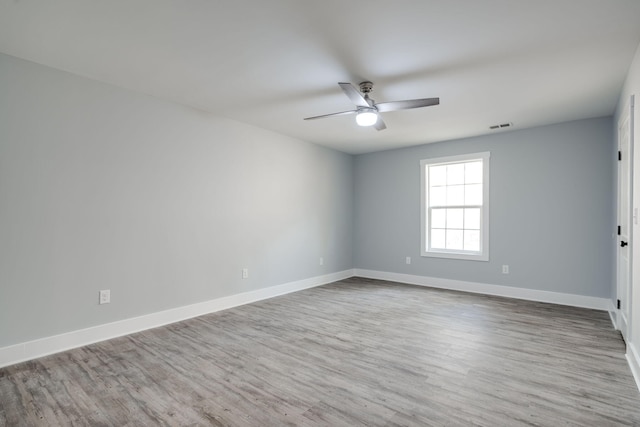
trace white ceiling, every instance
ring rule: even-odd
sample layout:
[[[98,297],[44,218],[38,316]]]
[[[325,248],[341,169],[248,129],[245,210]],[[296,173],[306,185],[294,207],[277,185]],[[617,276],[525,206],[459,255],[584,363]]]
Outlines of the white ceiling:
[[[640,0],[331,0],[0,0],[0,52],[175,102],[350,153],[360,153],[490,133],[489,125],[512,122],[515,129],[612,114],[627,72],[640,39]],[[441,97],[439,106],[383,114],[388,130],[358,127],[352,115],[305,122],[302,118],[354,108],[336,83],[342,80],[356,84],[364,80],[374,81],[373,98],[379,102],[416,98]]]

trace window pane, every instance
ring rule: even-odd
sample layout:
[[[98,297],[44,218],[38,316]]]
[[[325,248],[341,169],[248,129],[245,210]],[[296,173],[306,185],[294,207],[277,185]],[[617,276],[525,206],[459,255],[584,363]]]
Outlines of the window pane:
[[[463,229],[463,215],[464,209],[446,209],[446,229]]]
[[[429,197],[429,202],[430,206],[446,206],[446,192],[447,187],[434,187],[430,188]]]
[[[428,168],[429,174],[429,186],[441,186],[446,185],[447,170],[447,166],[432,166]]]
[[[463,250],[463,230],[452,230],[448,229],[446,233],[446,249],[453,250]]]
[[[480,229],[480,208],[468,208],[464,210],[464,228],[467,230],[471,229],[476,230]]]
[[[438,249],[445,249],[445,230],[441,229],[432,229],[431,232],[431,248]]]
[[[446,165],[447,171],[447,185],[453,185],[464,184],[465,174],[465,163],[459,164]]]
[[[470,185],[464,185],[464,205],[482,205],[482,190],[483,192],[482,184],[474,184]]]
[[[476,183],[482,183],[482,161],[478,161],[474,162],[470,162],[465,164],[465,184]]]
[[[431,227],[434,228],[442,228],[442,229],[446,227],[446,209],[432,209],[431,212]]]
[[[480,251],[480,230],[464,230],[464,250],[475,251]]]
[[[443,187],[446,188],[446,206],[459,205],[464,205],[464,185],[454,185],[456,186],[451,186]]]

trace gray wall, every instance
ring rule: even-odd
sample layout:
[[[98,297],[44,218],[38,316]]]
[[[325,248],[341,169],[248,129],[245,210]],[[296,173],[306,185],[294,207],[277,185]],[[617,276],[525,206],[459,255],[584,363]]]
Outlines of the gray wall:
[[[610,297],[611,291],[614,209],[612,189],[614,181],[612,127],[611,118],[599,118],[537,128],[382,152],[360,155],[355,160],[354,252],[356,268],[442,278],[599,297]],[[490,224],[490,262],[428,258],[420,256],[420,159],[479,152],[491,151]],[[510,265],[510,274],[503,275],[500,268],[504,264]],[[405,256],[412,256],[412,265],[405,265]]]
[[[138,94],[0,54],[0,347],[220,297],[352,268],[352,157],[334,151]],[[97,306],[99,289],[111,289],[112,304]],[[241,280],[241,268],[250,268],[250,279]],[[319,266],[319,257],[324,256],[325,266]]]

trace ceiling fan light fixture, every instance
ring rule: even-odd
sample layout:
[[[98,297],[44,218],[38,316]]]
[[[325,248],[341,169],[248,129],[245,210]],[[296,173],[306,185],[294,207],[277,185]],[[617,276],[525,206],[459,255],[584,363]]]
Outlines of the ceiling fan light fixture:
[[[356,121],[359,126],[372,126],[377,122],[378,118],[378,114],[372,109],[364,109],[359,111],[356,117]]]

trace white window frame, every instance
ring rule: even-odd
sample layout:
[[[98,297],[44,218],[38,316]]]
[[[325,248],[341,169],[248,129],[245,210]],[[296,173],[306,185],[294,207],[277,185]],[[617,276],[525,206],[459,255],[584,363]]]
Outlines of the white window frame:
[[[420,164],[421,170],[421,255],[425,257],[431,257],[455,259],[481,261],[489,261],[489,192],[490,184],[489,180],[490,174],[490,152],[482,152],[469,154],[436,158],[426,159],[421,160]],[[428,181],[429,177],[426,172],[428,166],[433,166],[474,161],[482,160],[483,166],[483,202],[481,208],[480,252],[473,252],[461,250],[433,249],[428,246],[430,241],[429,194],[429,185]]]

